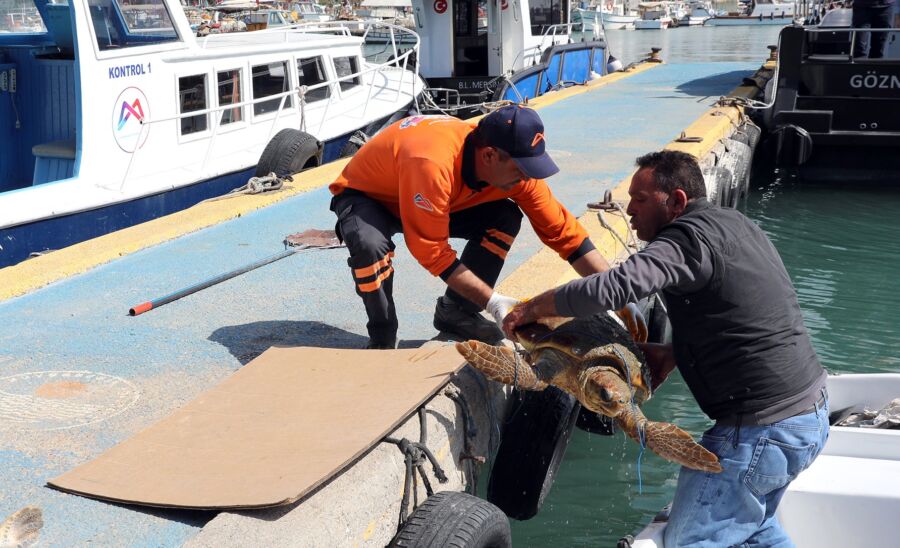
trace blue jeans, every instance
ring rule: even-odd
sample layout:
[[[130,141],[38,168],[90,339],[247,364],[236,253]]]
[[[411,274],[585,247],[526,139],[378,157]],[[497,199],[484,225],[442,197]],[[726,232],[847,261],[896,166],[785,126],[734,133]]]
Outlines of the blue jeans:
[[[787,487],[794,478],[811,464],[821,451],[828,437],[828,405],[826,397],[824,405],[816,406],[816,411],[792,417],[770,425],[736,426],[715,425],[704,434],[700,443],[718,456],[724,471],[718,474],[701,472],[682,467],[680,473],[664,540],[664,548],[689,547],[789,547],[794,546],[776,519],[775,511]]]

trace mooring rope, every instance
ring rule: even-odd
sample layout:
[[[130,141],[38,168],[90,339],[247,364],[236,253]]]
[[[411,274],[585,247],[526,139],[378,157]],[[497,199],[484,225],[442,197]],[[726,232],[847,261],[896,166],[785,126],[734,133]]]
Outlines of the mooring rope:
[[[427,435],[425,415],[425,406],[419,408],[420,430],[420,442],[413,442],[405,438],[400,439],[385,437],[383,441],[397,445],[404,455],[405,468],[404,489],[401,503],[398,530],[402,527],[408,516],[407,510],[411,490],[413,495],[413,508],[418,507],[418,492],[415,486],[415,472],[418,472],[426,491],[427,496],[432,496],[434,492],[424,470],[424,464],[426,459],[431,463],[435,477],[443,484],[449,481],[445,473],[426,444],[427,440]]]
[[[201,203],[221,200],[243,195],[259,194],[265,192],[280,190],[286,180],[292,181],[292,177],[279,177],[273,171],[264,176],[251,177],[246,184],[232,190],[224,195],[211,198],[202,201]]]

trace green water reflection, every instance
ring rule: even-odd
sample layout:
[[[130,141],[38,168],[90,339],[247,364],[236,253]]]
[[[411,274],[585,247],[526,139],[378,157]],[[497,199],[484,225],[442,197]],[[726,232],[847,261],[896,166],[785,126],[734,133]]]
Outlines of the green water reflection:
[[[744,212],[759,223],[776,245],[797,289],[807,328],[823,364],[832,372],[879,372],[900,370],[900,298],[896,291],[900,260],[900,246],[896,229],[900,202],[900,189],[890,184],[847,183],[840,186],[820,186],[767,170],[755,178]],[[579,546],[614,547],[621,536],[638,531],[673,495],[678,468],[646,450],[640,458],[640,480],[638,470],[639,446],[621,434],[609,439],[576,431],[555,484],[539,515],[528,522],[513,522],[513,546]],[[674,375],[645,407],[645,413],[650,419],[672,421],[696,436],[711,424],[696,405],[680,378]]]

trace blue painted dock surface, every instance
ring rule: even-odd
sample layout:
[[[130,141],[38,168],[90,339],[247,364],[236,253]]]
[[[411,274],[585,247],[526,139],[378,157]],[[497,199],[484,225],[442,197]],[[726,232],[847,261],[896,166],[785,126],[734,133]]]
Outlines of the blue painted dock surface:
[[[364,310],[353,290],[345,249],[303,252],[137,317],[126,316],[129,307],[283,250],[283,236],[309,228],[332,228],[328,189],[321,188],[234,220],[140,252],[24,296],[0,303],[0,420],[0,520],[26,505],[39,506],[44,512],[43,544],[52,545],[179,546],[215,515],[211,512],[166,510],[109,504],[45,488],[45,482],[94,457],[160,419],[213,386],[272,345],[359,347],[366,343]],[[549,180],[554,193],[577,215],[628,175],[638,155],[661,148],[759,66],[751,63],[663,65],[612,84],[541,108],[549,148],[562,171]],[[443,293],[443,284],[420,267],[397,238],[395,296],[400,316],[401,347],[414,347],[435,336],[431,320],[436,297]],[[532,230],[524,227],[502,274],[506,275],[540,249]],[[65,394],[75,380],[93,390],[92,408],[66,409]],[[11,398],[19,386],[47,386],[41,398]],[[18,422],[7,420],[13,416],[26,416]]]

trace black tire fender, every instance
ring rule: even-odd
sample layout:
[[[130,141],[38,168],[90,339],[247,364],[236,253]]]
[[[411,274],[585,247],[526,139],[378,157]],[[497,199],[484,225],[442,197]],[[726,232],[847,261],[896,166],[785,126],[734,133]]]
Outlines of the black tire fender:
[[[286,128],[277,132],[266,146],[261,155],[254,176],[261,177],[273,172],[280,177],[289,176],[307,169],[321,165],[324,144],[311,135],[296,129]]]
[[[513,414],[503,428],[502,439],[493,463],[487,489],[487,500],[496,505],[509,517],[519,520],[527,520],[537,514],[551,488],[564,455],[581,407],[574,397],[558,388],[551,386],[540,392],[525,391],[516,393],[521,397],[521,403],[512,403]]]
[[[662,299],[659,295],[655,295],[650,299],[651,303],[648,312],[644,312],[648,323],[648,343],[652,343],[663,344],[671,342],[672,334],[671,325],[664,305]]]
[[[509,521],[500,509],[485,500],[463,492],[445,491],[436,493],[425,500],[410,516],[389,544],[390,547],[414,547],[418,548],[451,546],[461,548],[507,548],[512,546]]]
[[[354,155],[369,139],[368,133],[360,130],[353,133],[343,145],[339,153],[339,158],[350,157]]]

